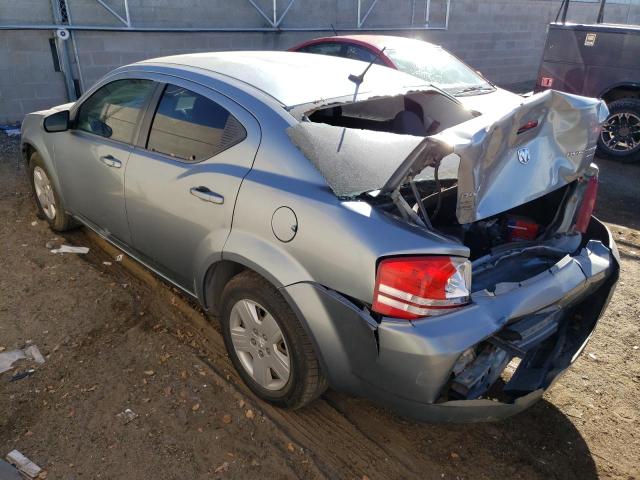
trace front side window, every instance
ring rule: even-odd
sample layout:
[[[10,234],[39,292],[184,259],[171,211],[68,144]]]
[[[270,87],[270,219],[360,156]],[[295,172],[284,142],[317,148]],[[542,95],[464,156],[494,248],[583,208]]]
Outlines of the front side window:
[[[200,161],[214,156],[240,142],[246,138],[246,131],[240,122],[225,109],[212,100],[187,89],[173,85],[167,85],[157,108],[150,131],[147,145],[147,149],[190,162]]]
[[[154,82],[149,80],[127,79],[112,82],[100,88],[80,106],[76,120],[76,128],[85,131],[121,142],[132,143],[136,128],[140,120],[143,108],[148,100],[154,88]]]

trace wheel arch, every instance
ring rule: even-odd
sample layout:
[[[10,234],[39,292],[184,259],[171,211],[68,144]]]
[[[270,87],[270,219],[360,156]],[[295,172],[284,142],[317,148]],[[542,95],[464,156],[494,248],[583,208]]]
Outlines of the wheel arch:
[[[277,288],[291,309],[312,342],[323,371],[327,372],[327,366],[313,329],[304,316],[283,284],[266,269],[246,258],[236,254],[232,254],[227,258],[218,261],[209,266],[201,284],[201,291],[198,296],[203,299],[203,307],[215,317],[221,314],[220,308],[224,289],[231,279],[244,271],[253,271]]]
[[[624,83],[616,84],[607,88],[607,89],[598,96],[608,103],[624,98],[633,98],[640,99],[640,83],[630,82]]]

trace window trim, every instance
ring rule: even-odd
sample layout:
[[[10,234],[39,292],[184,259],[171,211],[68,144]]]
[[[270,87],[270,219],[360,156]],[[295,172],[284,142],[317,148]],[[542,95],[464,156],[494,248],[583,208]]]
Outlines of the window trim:
[[[141,129],[145,116],[147,110],[156,92],[158,82],[149,78],[127,77],[122,78],[115,78],[111,81],[100,84],[97,88],[93,89],[85,99],[74,108],[73,115],[71,121],[71,127],[70,131],[76,134],[89,135],[91,139],[93,137],[114,143],[118,145],[133,146],[137,145]],[[100,135],[77,127],[78,120],[78,116],[86,102],[89,100],[104,87],[119,81],[126,81],[129,80],[142,80],[152,82],[154,90],[140,110],[140,113],[130,142],[127,142]]]
[[[135,147],[150,154],[157,155],[163,158],[183,164],[192,165],[198,164],[212,159],[224,152],[245,141],[249,136],[249,131],[244,123],[230,110],[215,99],[210,96],[196,91],[194,86],[185,86],[178,83],[191,83],[181,78],[177,77],[172,81],[155,81],[157,85],[156,90],[151,96],[153,101],[148,104],[141,122],[141,126],[144,126],[144,130],[140,130]],[[234,117],[244,130],[245,134],[243,138],[237,142],[218,152],[213,156],[194,161],[190,161],[179,157],[169,155],[162,152],[148,149],[147,146],[154,118],[165,90],[168,85],[172,85],[180,88],[184,88],[204,97],[213,102],[216,103]],[[213,90],[203,86],[204,88],[219,95],[225,96]],[[196,83],[196,86],[202,86]]]

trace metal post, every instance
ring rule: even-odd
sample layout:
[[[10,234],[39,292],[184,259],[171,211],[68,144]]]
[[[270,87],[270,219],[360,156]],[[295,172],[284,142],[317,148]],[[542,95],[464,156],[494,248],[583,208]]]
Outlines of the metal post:
[[[563,0],[563,1],[560,8],[562,12],[561,17],[561,21],[563,24],[566,23],[566,19],[568,11],[569,4],[569,0]],[[556,16],[556,22],[558,18]]]
[[[430,21],[430,14],[431,0],[426,0],[425,22],[426,25],[429,25]]]
[[[604,17],[604,12],[606,1],[607,0],[601,0],[598,14],[597,21],[598,24],[603,23]]]
[[[446,30],[448,30],[448,27],[450,15],[450,8],[451,0],[447,0],[446,9],[445,29]]]
[[[131,21],[129,9],[128,0],[124,0],[125,16],[126,16],[127,26],[131,27]]]
[[[77,99],[68,48],[68,39],[63,39],[58,36],[56,29],[53,32],[59,57],[61,70],[65,83],[68,100],[72,101]],[[60,28],[64,28],[61,14],[59,0],[51,0],[51,4],[53,13],[54,21]]]

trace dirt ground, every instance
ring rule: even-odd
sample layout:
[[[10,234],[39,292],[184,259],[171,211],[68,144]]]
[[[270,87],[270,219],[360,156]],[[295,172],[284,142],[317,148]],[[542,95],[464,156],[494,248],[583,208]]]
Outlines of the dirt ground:
[[[23,347],[32,341],[47,358],[30,376],[11,382],[12,376],[34,365],[24,361],[0,376],[0,457],[16,448],[46,470],[50,479],[344,478],[640,478],[640,305],[640,188],[637,181],[640,167],[600,161],[602,179],[597,214],[612,227],[622,256],[622,277],[611,304],[583,356],[542,400],[526,412],[500,423],[465,425],[434,425],[409,422],[366,401],[330,391],[303,411],[286,412],[258,402],[240,382],[224,352],[219,332],[190,302],[126,258],[115,262],[116,250],[106,247],[82,229],[57,238],[37,215],[18,156],[18,141],[0,137],[0,351]],[[53,255],[46,246],[62,243],[91,247],[88,255]],[[138,417],[128,423],[115,416],[129,407]]]

